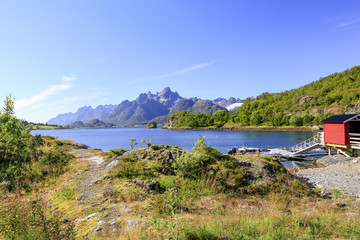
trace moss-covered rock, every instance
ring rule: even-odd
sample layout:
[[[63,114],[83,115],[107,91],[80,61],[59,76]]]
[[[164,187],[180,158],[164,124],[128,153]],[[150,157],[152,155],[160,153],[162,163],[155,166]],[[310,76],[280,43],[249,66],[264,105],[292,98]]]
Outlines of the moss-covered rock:
[[[119,163],[117,167],[113,172],[114,177],[127,178],[132,181],[137,180],[146,181],[150,179],[157,181],[165,176],[174,176],[178,183],[188,179],[198,181],[203,181],[213,186],[213,190],[230,194],[241,195],[249,193],[256,193],[265,194],[280,183],[279,176],[288,173],[280,162],[272,158],[268,158],[260,156],[239,156],[238,158],[220,153],[214,149],[200,144],[194,148],[194,152],[184,151],[178,148],[168,146],[144,148],[140,148],[127,151],[119,158]],[[297,181],[295,177],[289,176],[288,177]]]

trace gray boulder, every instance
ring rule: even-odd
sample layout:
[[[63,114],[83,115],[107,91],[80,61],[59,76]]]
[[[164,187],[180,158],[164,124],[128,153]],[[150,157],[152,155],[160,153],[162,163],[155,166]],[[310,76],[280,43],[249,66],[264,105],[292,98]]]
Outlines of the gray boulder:
[[[316,164],[320,166],[325,167],[336,164],[342,162],[346,161],[348,159],[344,156],[340,155],[335,155],[337,156],[325,156],[321,158],[316,161]]]

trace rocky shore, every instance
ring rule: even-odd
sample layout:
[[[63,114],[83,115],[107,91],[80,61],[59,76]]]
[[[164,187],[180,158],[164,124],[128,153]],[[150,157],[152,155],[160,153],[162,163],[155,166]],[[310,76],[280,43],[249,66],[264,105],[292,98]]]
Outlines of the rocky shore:
[[[204,127],[198,128],[178,127],[172,127],[164,126],[161,128],[171,130],[217,130],[238,131],[319,131],[320,129],[319,127],[313,128],[315,127],[273,127],[269,126],[259,127],[244,127],[226,126],[218,128],[216,127]]]
[[[360,197],[360,158],[348,158],[341,156],[327,156],[318,160],[317,164],[322,167],[318,168],[300,169],[296,170],[296,175],[302,178],[308,182],[316,187],[320,188],[322,192],[328,193],[332,193],[341,192],[353,196]]]

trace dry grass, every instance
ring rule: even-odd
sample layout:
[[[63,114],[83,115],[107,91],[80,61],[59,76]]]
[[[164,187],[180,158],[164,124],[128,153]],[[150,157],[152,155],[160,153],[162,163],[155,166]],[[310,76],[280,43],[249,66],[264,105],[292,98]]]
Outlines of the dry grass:
[[[180,239],[316,239],[320,238],[335,239],[358,239],[360,231],[360,213],[355,203],[351,199],[347,206],[334,204],[334,201],[330,199],[322,199],[307,197],[302,199],[298,198],[293,198],[279,194],[271,194],[263,198],[253,198],[241,199],[235,198],[211,199],[207,199],[203,202],[212,204],[203,204],[204,209],[202,209],[201,214],[178,214],[179,221],[178,230],[176,237]],[[346,214],[350,212],[354,214]]]
[[[21,197],[27,199],[38,197],[38,191],[43,192],[41,196],[51,204],[51,209],[57,209],[61,216],[61,220],[68,219],[72,221],[78,218],[76,226],[77,239],[139,239],[309,239],[357,239],[360,234],[360,219],[359,204],[352,199],[340,196],[336,199],[321,198],[318,194],[311,193],[297,182],[292,183],[289,176],[285,173],[281,173],[269,188],[269,192],[260,196],[256,193],[248,194],[240,194],[219,191],[219,179],[202,176],[198,179],[181,178],[177,176],[161,175],[158,179],[166,192],[147,192],[126,178],[112,178],[103,180],[99,186],[103,195],[97,195],[98,204],[82,206],[76,199],[79,194],[76,190],[77,183],[84,180],[84,174],[89,166],[87,162],[79,159],[75,159],[70,162],[65,173],[40,187]],[[101,212],[101,208],[114,210],[126,205],[137,213],[123,213],[115,226],[111,225],[109,220],[104,222],[103,231],[92,233],[99,220],[95,217],[89,220],[80,219],[93,212]],[[126,219],[137,219],[140,223],[131,231],[126,231]],[[260,160],[258,156],[253,155],[240,157],[251,162]],[[68,150],[74,149],[74,143],[59,146]],[[175,193],[171,198],[170,189],[174,189]],[[175,208],[175,215],[171,213],[171,208]]]

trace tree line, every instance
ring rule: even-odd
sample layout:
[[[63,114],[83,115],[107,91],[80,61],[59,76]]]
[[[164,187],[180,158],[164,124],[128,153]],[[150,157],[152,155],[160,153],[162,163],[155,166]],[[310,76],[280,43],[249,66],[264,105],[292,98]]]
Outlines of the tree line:
[[[360,110],[360,66],[356,66],[343,72],[333,74],[296,89],[279,93],[264,93],[255,98],[248,98],[244,101],[242,106],[238,108],[236,113],[231,113],[224,110],[220,110],[212,114],[194,113],[183,111],[178,112],[170,116],[169,120],[174,119],[175,127],[187,127],[191,128],[206,127],[241,126],[293,126],[297,127],[304,126],[321,125],[322,120],[334,114],[358,113]]]
[[[219,110],[214,113],[207,115],[203,113],[193,113],[186,111],[182,111],[172,114],[169,119],[174,119],[174,127],[198,128],[213,127],[222,127],[226,126],[228,127],[235,126],[239,127],[256,126],[271,126],[280,127],[285,126],[300,127],[305,126],[322,125],[321,120],[328,118],[332,114],[318,114],[314,115],[310,114],[292,114],[278,113],[276,114],[265,111],[244,112],[240,111],[239,113],[231,113],[225,110]]]

